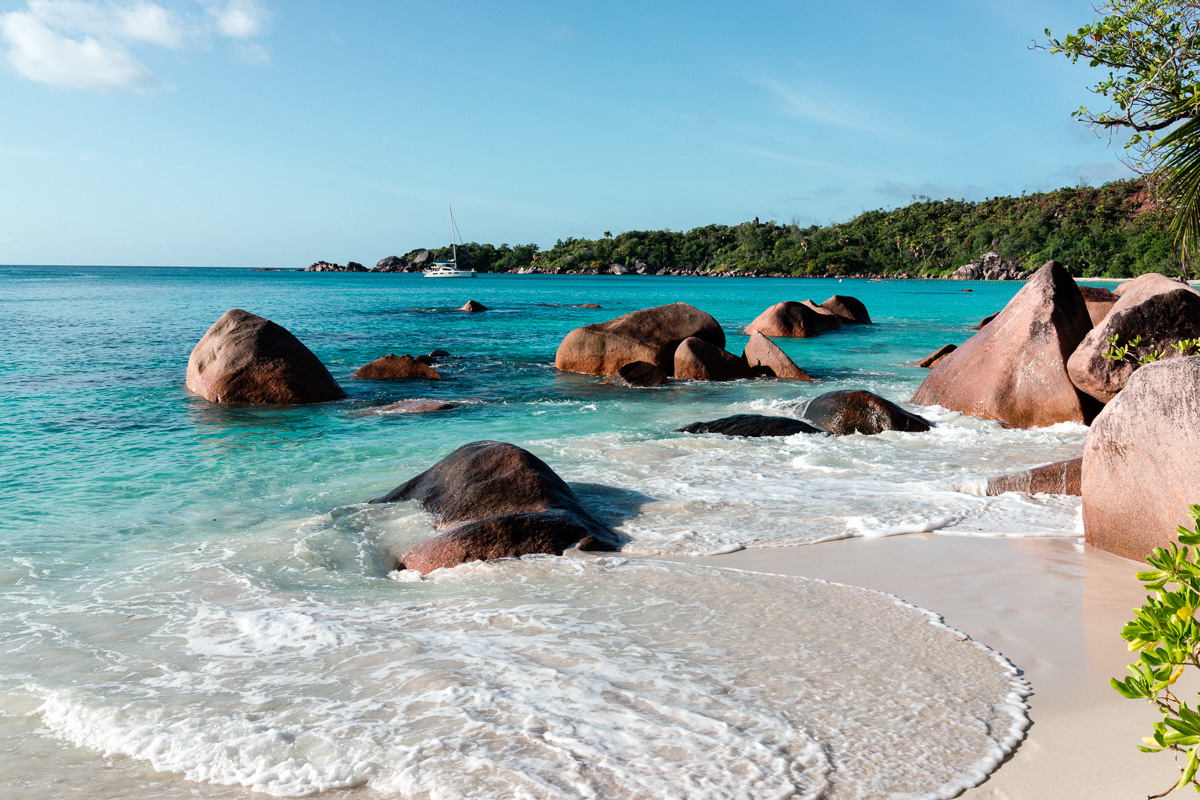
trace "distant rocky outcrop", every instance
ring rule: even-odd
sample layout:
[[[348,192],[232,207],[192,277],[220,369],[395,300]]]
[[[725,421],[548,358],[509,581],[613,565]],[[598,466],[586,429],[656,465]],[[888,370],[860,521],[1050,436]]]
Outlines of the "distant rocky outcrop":
[[[446,532],[416,545],[399,556],[397,567],[425,573],[474,561],[485,561],[534,554],[560,555],[572,545],[582,550],[614,551],[620,542],[611,529],[586,509],[575,493],[546,463],[520,447],[505,442],[481,441],[462,446],[424,472],[370,503],[387,503],[416,499],[433,517],[434,527]]]
[[[686,303],[675,303],[632,312],[606,322],[575,328],[561,342],[556,354],[555,365],[560,370],[597,375],[609,375],[628,363],[642,361],[653,364],[669,375],[674,374],[675,352],[686,338],[695,337],[723,349],[725,345],[725,334],[718,322],[710,315]]]
[[[382,259],[368,271],[384,273],[411,272],[421,272],[432,258],[432,254],[427,250],[419,249],[411,251],[403,256],[392,255]]]
[[[986,494],[993,497],[1007,492],[1057,494],[1080,496],[1081,492],[1081,473],[1082,457],[1072,460],[1057,462],[1017,473],[990,477],[987,479]]]
[[[475,313],[490,310],[486,306],[473,300],[468,300],[459,310],[466,312]]]
[[[981,256],[977,261],[966,264],[955,270],[948,278],[955,280],[1023,280],[1028,278],[1032,273],[1024,269],[1018,260],[1004,260],[997,252],[989,251]]]
[[[860,434],[873,435],[889,430],[912,432],[926,432],[933,426],[922,417],[907,411],[888,400],[865,390],[829,392],[810,400],[803,413],[805,419],[824,431],[836,435]]]
[[[304,404],[325,402],[343,398],[345,393],[319,359],[290,332],[273,322],[240,309],[234,309],[227,312],[214,323],[192,350],[187,367],[186,388],[213,403],[282,404]]]
[[[711,433],[743,437],[765,437],[788,436],[801,433],[810,434],[824,432],[803,421],[794,418],[751,414],[740,414],[711,421],[693,423],[678,429],[679,432],[698,434]]]
[[[1176,525],[1195,526],[1187,514],[1189,505],[1200,502],[1200,474],[1195,457],[1200,448],[1200,355],[1151,363],[1136,370],[1122,391],[1096,416],[1086,439],[1082,468],[1082,508],[1086,540],[1093,545],[1133,560],[1143,561],[1154,547],[1164,547],[1176,539]]]
[[[670,381],[664,370],[648,362],[636,361],[625,365],[606,377],[604,383],[620,387],[633,388],[647,388],[665,385]]]
[[[363,265],[356,262],[350,262],[345,266],[334,263],[323,261],[318,261],[305,268],[304,271],[325,272],[365,272],[369,271]]]
[[[930,369],[940,361],[947,355],[957,349],[957,345],[953,344],[947,344],[930,354],[916,362],[914,366]]]
[[[938,405],[970,415],[999,420],[1019,428],[1042,427],[1068,421],[1088,423],[1099,409],[1098,402],[1078,391],[1067,375],[1066,360],[1092,327],[1082,294],[1068,272],[1055,262],[1049,262],[1028,281],[994,320],[936,364],[910,401],[922,405]]]
[[[408,355],[399,356],[388,354],[360,368],[353,373],[353,377],[371,380],[394,380],[417,379],[439,380],[443,377],[431,366]]]
[[[750,336],[743,353],[743,359],[752,372],[758,375],[792,380],[813,381],[812,377],[796,365],[769,337],[755,330]]]
[[[1109,348],[1108,339],[1116,335],[1122,344],[1128,343],[1135,337],[1141,337],[1141,343],[1129,351],[1136,359],[1156,351],[1164,358],[1178,357],[1181,353],[1170,346],[1182,340],[1200,337],[1200,293],[1191,287],[1157,273],[1148,273],[1129,283],[1100,325],[1090,331],[1068,359],[1067,368],[1071,380],[1078,389],[1102,402],[1109,402],[1125,385],[1136,366],[1128,360],[1116,360],[1103,356]]]

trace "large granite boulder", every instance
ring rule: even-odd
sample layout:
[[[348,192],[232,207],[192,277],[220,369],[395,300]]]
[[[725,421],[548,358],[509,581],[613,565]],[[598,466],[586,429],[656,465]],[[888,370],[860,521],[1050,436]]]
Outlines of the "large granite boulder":
[[[807,307],[816,313],[822,331],[836,329],[842,326],[843,320],[841,317],[832,311],[821,306],[810,299],[801,301],[801,304]]]
[[[360,368],[353,373],[353,377],[371,380],[393,380],[420,379],[439,380],[443,377],[431,366],[408,355],[399,356],[388,354]]]
[[[1110,290],[1102,287],[1080,286],[1080,290],[1085,300],[1093,327],[1099,326],[1120,298]]]
[[[812,306],[793,301],[784,301],[773,305],[763,312],[744,329],[745,333],[759,332],[770,337],[811,338],[831,328],[830,315],[815,311]]]
[[[914,365],[920,367],[930,369],[943,359],[943,358],[957,349],[957,345],[953,344],[947,344],[923,358],[917,361]]]
[[[866,306],[858,299],[850,296],[834,295],[819,305],[838,316],[844,324],[871,324],[871,320]]]
[[[742,357],[752,372],[756,374],[791,380],[811,381],[814,379],[800,368],[767,336],[757,331],[753,331],[744,349]]]
[[[680,343],[691,336],[723,349],[725,345],[725,335],[719,323],[710,315],[686,303],[676,303],[632,312],[606,322],[589,325],[574,329],[561,342],[556,354],[555,365],[560,370],[607,376],[632,361],[644,361],[656,365],[669,375],[673,374],[675,353]]]
[[[669,382],[668,375],[656,366],[647,362],[637,361],[625,365],[608,376],[603,383],[614,386],[630,388],[647,388],[665,385]]]
[[[753,376],[745,362],[738,357],[697,337],[690,337],[679,344],[674,356],[673,363],[674,377],[681,380],[712,381],[729,381]]]
[[[370,503],[386,503],[416,499],[433,517],[435,528],[446,532],[414,546],[398,558],[398,568],[418,570],[424,575],[436,569],[473,561],[517,557],[534,553],[560,555],[572,545],[582,550],[616,551],[620,540],[609,527],[590,513],[569,486],[543,461],[522,448],[505,442],[481,441],[462,446],[424,472]]]
[[[406,262],[398,256],[392,255],[379,260],[372,271],[381,272],[403,272]]]
[[[1109,348],[1108,339],[1115,335],[1123,345],[1139,335],[1142,343],[1130,353],[1139,358],[1153,351],[1162,352],[1165,359],[1181,355],[1170,346],[1180,340],[1200,337],[1200,293],[1185,284],[1158,274],[1147,274],[1132,282],[1111,309],[1100,325],[1089,332],[1067,361],[1067,369],[1071,380],[1078,389],[1102,402],[1109,402],[1124,386],[1136,367],[1131,361],[1110,359],[1103,355]]]
[[[1058,462],[1030,469],[1023,472],[990,477],[987,480],[986,495],[993,496],[1008,492],[1058,494],[1079,496],[1081,492],[1081,471],[1082,457],[1071,460]]]
[[[822,433],[823,431],[801,420],[788,417],[748,414],[740,414],[711,421],[693,423],[678,429],[679,432],[698,434],[711,433],[744,437],[765,437],[788,436],[800,433]]]
[[[910,432],[925,432],[931,429],[931,424],[922,417],[907,411],[886,399],[865,390],[829,392],[810,400],[802,415],[810,422],[826,432],[836,435],[846,435],[856,433],[872,435],[891,430]]]
[[[1200,355],[1151,363],[1134,371],[1123,391],[1107,404],[1091,426],[1085,445],[1082,468],[1082,505],[1086,540],[1091,544],[1130,559],[1143,560],[1153,548],[1176,540],[1176,525],[1194,526],[1187,514],[1188,505],[1200,502],[1200,474],[1195,453],[1200,452]]]
[[[277,404],[304,404],[325,402],[343,398],[345,393],[320,360],[290,332],[273,322],[240,309],[233,309],[220,316],[191,351],[186,373],[186,388],[209,401],[219,403]]]
[[[1066,421],[1089,422],[1099,409],[1099,403],[1078,391],[1067,376],[1066,360],[1092,327],[1083,297],[1069,273],[1054,261],[1041,268],[990,323],[936,364],[910,401],[922,405],[939,405],[965,414],[999,420],[1018,428],[1043,427]]]

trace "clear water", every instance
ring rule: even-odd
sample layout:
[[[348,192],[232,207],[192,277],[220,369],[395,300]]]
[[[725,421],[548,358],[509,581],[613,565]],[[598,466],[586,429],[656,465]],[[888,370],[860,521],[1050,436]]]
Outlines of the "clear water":
[[[423,582],[390,571],[389,552],[431,535],[427,516],[417,507],[364,505],[469,440],[510,440],[539,454],[628,539],[628,555],[690,554],[927,530],[966,535],[1077,535],[1077,501],[977,494],[981,477],[1078,455],[1085,434],[1081,425],[1017,432],[938,409],[918,409],[939,425],[929,434],[741,440],[674,433],[681,424],[747,411],[794,415],[805,400],[835,388],[865,388],[903,403],[927,373],[908,364],[947,342],[962,342],[979,319],[1003,306],[1019,286],[938,282],[507,276],[440,282],[416,276],[159,269],[0,267],[0,789],[33,798],[241,797],[254,790],[288,796],[327,792],[410,797],[946,797],[986,775],[1024,724],[1013,669],[982,648],[966,648],[925,614],[870,592],[813,582],[609,558],[545,559],[462,568]],[[780,344],[818,383],[759,381],[624,391],[553,369],[554,350],[569,329],[652,305],[685,300],[715,315],[740,353],[743,326],[774,301],[835,294],[863,299],[876,323]],[[181,382],[191,347],[218,316],[238,306],[287,326],[320,357],[350,395],[344,402],[301,408],[221,408],[187,395]],[[377,383],[350,379],[355,368],[386,353],[420,353],[448,349],[443,382]],[[378,408],[414,396],[461,400],[459,409],[437,414],[384,414]],[[455,312],[469,298],[492,308],[482,315]]]

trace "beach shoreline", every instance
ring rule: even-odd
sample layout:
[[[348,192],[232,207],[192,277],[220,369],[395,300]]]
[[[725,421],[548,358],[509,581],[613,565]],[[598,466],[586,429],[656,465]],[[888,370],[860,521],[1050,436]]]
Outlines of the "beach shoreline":
[[[1110,677],[1123,677],[1131,657],[1119,632],[1145,593],[1135,576],[1140,564],[1106,553],[1072,538],[992,538],[926,534],[914,534],[878,539],[854,538],[803,546],[756,548],[719,556],[675,557],[666,560],[766,573],[807,577],[878,590],[939,614],[947,624],[1006,656],[1031,684],[1034,693],[1027,700],[1031,725],[1019,746],[985,782],[959,796],[972,800],[1063,800],[1067,798],[1140,798],[1163,791],[1179,776],[1170,754],[1145,754],[1136,749],[1159,716],[1149,704],[1123,699],[1109,685]]]

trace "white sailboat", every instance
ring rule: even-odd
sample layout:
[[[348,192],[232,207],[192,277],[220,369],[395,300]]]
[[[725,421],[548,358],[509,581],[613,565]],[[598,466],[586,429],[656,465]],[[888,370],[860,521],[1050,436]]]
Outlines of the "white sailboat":
[[[436,261],[428,268],[423,273],[426,278],[475,278],[477,273],[472,269],[460,269],[457,264],[457,248],[456,243],[457,233],[452,214],[452,206],[448,206],[449,212],[451,241],[453,254],[451,261]]]

